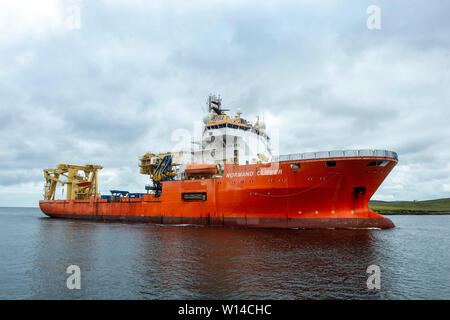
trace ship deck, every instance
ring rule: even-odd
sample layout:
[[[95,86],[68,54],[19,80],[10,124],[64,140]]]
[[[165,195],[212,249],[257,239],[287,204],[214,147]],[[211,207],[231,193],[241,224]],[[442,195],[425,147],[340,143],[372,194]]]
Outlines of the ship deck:
[[[341,158],[361,158],[374,157],[379,158],[394,159],[398,162],[398,156],[396,152],[386,150],[370,149],[359,149],[355,150],[340,150],[326,151],[312,152],[289,154],[285,155],[275,156],[271,160],[275,162],[278,161],[282,162],[287,161],[303,160],[307,160]]]

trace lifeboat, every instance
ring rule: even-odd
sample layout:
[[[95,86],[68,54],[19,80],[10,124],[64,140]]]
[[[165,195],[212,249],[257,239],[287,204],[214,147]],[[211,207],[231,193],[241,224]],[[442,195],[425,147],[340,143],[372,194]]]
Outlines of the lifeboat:
[[[185,169],[186,175],[190,176],[207,175],[212,175],[217,174],[217,169],[216,165],[212,164],[187,164]]]
[[[77,186],[81,187],[85,187],[91,185],[91,181],[81,181],[76,183],[77,185]]]

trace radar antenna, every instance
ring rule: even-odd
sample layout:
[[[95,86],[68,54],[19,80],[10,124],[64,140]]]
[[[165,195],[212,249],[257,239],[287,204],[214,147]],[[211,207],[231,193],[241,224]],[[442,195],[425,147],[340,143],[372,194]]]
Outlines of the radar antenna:
[[[221,96],[209,95],[208,102],[209,111],[210,113],[212,109],[217,115],[223,115],[224,113],[224,111],[229,111],[229,109],[223,109],[221,108],[222,102]]]

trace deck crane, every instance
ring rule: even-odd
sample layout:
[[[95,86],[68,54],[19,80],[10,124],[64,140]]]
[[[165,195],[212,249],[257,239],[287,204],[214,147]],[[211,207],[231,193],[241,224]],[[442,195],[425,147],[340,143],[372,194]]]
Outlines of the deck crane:
[[[175,173],[171,171],[172,167],[171,168],[172,162],[172,155],[167,155],[163,157],[163,158],[159,163],[157,168],[156,168],[152,178],[155,189],[155,197],[159,197],[162,191],[162,186],[161,181],[170,181],[174,179]]]
[[[104,167],[97,165],[86,165],[84,166],[68,164],[59,164],[56,169],[44,169],[44,176],[46,180],[45,186],[44,197],[45,200],[55,200],[55,194],[57,183],[67,186],[66,197],[67,200],[79,200],[88,199],[92,196],[98,197],[98,170]],[[84,176],[80,175],[80,171],[84,173]]]
[[[140,159],[140,163],[141,173],[150,175],[153,183],[153,187],[146,188],[149,190],[154,190],[154,197],[159,197],[162,192],[162,181],[170,181],[174,180],[175,174],[172,168],[178,164],[173,164],[173,155],[170,153],[165,153],[156,155],[151,153],[147,153],[142,157]]]

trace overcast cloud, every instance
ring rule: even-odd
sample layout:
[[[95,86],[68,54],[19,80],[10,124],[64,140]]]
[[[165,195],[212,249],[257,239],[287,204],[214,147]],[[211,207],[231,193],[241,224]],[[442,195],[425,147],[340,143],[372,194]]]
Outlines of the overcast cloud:
[[[270,129],[279,129],[280,154],[355,148],[386,149],[398,152],[399,162],[373,198],[385,200],[416,200],[450,197],[450,53],[449,1],[196,1],[99,1],[15,0],[1,2],[0,10],[0,206],[36,206],[43,193],[43,168],[54,167],[59,163],[95,163],[105,166],[100,175],[100,189],[104,193],[117,188],[142,192],[149,178],[138,173],[138,157],[149,151],[156,152],[172,150],[171,134],[178,128],[192,129],[193,122],[202,119],[208,93],[222,94],[224,105],[235,111],[239,106],[248,120],[263,115]],[[373,4],[381,8],[381,30],[368,30],[366,8]],[[66,10],[74,5],[81,10],[81,24],[79,30],[70,28],[71,11]]]

